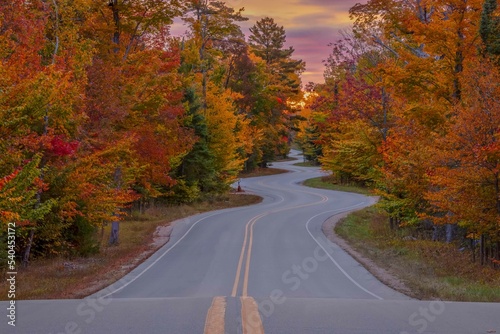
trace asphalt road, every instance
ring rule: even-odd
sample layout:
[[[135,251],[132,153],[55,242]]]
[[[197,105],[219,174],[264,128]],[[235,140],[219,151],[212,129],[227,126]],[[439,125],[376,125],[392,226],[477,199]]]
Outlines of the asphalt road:
[[[256,333],[500,333],[500,304],[474,303],[445,303],[437,301],[415,301],[387,287],[381,283],[341,249],[327,240],[321,230],[322,223],[328,218],[339,213],[358,209],[373,204],[373,199],[362,195],[307,188],[299,184],[304,180],[322,175],[319,169],[293,166],[293,162],[274,163],[275,167],[289,169],[291,173],[242,180],[241,185],[245,191],[262,195],[263,203],[249,207],[222,210],[187,218],[176,223],[169,243],[125,277],[111,286],[83,300],[45,301],[18,301],[15,306],[16,327],[8,325],[9,303],[0,303],[5,315],[0,324],[0,333]]]

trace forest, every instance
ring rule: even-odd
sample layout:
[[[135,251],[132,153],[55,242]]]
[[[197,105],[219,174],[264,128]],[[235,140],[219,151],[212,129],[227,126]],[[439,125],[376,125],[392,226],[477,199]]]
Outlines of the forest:
[[[496,0],[374,0],[350,8],[353,30],[343,31],[341,40],[331,44],[331,55],[325,55],[325,82],[302,85],[301,76],[306,63],[294,57],[294,48],[286,45],[286,30],[268,16],[257,21],[245,36],[238,23],[247,20],[243,9],[234,9],[223,1],[195,0],[32,0],[0,1],[0,231],[1,267],[7,262],[8,225],[15,224],[17,261],[27,265],[32,257],[89,253],[89,243],[104,225],[112,225],[109,244],[118,242],[119,223],[132,207],[140,208],[159,202],[171,205],[196,201],[226,192],[243,171],[250,171],[288,153],[293,140],[303,149],[305,158],[332,172],[335,182],[360,184],[374,189],[393,229],[411,227],[423,237],[446,241],[461,237],[467,247],[478,248],[480,262],[500,265],[500,11]],[[181,39],[171,36],[170,29],[176,17],[183,21],[189,33]]]
[[[132,206],[141,208],[154,201],[169,204],[188,203],[226,192],[242,171],[265,165],[277,155],[287,155],[290,143],[289,135],[297,122],[297,105],[302,99],[300,76],[306,64],[293,58],[294,48],[285,47],[286,33],[272,18],[263,18],[253,26],[247,43],[238,23],[245,20],[242,9],[236,10],[219,1],[32,0],[13,0],[0,2],[0,206],[2,265],[6,264],[8,227],[15,226],[17,260],[26,265],[30,258],[70,254],[83,255],[95,250],[94,236],[105,225],[112,224],[110,244],[118,242],[119,224]],[[174,18],[181,18],[189,32],[186,38],[174,38],[168,33]]]
[[[352,31],[344,31],[342,40],[332,43],[332,52],[326,61],[325,84],[308,86],[308,104],[303,114],[308,120],[302,124],[298,139],[308,159],[333,172],[336,182],[362,184],[374,189],[381,199],[380,205],[389,215],[391,229],[410,228],[414,237],[450,242],[458,240],[464,249],[472,249],[482,264],[500,266],[500,11],[496,0],[418,0],[414,1],[372,0],[365,4],[357,4],[349,10],[354,24]]]

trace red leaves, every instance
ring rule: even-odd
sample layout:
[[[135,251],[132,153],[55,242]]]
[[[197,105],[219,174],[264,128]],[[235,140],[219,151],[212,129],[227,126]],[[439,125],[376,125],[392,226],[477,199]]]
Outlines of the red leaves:
[[[50,153],[51,153],[56,156],[71,156],[75,154],[77,150],[79,145],[79,141],[67,141],[65,137],[66,136],[58,135],[52,138],[51,142],[51,146]]]
[[[5,185],[13,179],[19,174],[20,170],[18,169],[12,173],[0,179],[0,190],[2,190]]]

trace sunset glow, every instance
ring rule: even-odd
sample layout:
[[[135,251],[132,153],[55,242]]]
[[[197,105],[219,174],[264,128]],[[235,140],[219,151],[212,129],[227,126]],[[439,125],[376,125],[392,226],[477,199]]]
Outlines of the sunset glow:
[[[302,75],[302,80],[304,84],[311,81],[318,83],[323,82],[323,66],[322,61],[327,58],[330,51],[328,44],[334,42],[340,38],[339,31],[348,28],[351,24],[348,14],[349,9],[359,1],[353,0],[344,1],[340,0],[294,0],[290,1],[278,0],[274,1],[264,0],[227,0],[227,4],[235,9],[245,8],[244,15],[250,19],[240,24],[243,32],[248,36],[250,27],[260,19],[267,16],[271,17],[280,25],[284,26],[287,33],[287,45],[295,48],[294,58],[305,60],[307,66],[306,70]],[[182,29],[176,27],[172,33],[179,33]]]

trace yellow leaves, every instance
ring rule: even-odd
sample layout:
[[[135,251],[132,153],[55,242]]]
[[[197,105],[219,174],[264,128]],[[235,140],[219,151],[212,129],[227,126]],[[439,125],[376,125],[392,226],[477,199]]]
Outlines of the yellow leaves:
[[[340,132],[333,134],[331,139],[323,146],[323,158],[320,159],[325,169],[344,173],[358,181],[363,182],[372,181],[375,175],[376,167],[381,163],[381,158],[377,151],[380,140],[376,130],[363,121],[360,120],[356,121],[344,121],[337,125]]]
[[[430,178],[433,187],[426,193],[426,199],[440,211],[450,213],[435,221],[453,222],[462,221],[470,232],[495,235],[500,229],[498,222],[500,215],[499,207],[500,199],[500,177],[499,173],[500,159],[500,145],[498,141],[498,134],[500,130],[500,102],[498,98],[499,74],[497,69],[482,58],[482,63],[467,63],[463,79],[463,102],[456,107],[450,121],[449,130],[434,151],[430,161],[436,166]]]
[[[248,122],[237,116],[233,98],[229,92],[219,89],[210,82],[207,92],[207,103],[206,120],[209,133],[208,142],[209,147],[215,156],[215,165],[225,183],[229,184],[235,180],[238,173],[243,167],[244,159],[238,154],[238,150],[242,149],[247,152],[251,152],[251,143],[245,135],[249,135],[253,132],[248,130]],[[238,126],[244,131],[238,131]]]
[[[18,222],[21,218],[19,214],[14,212],[8,211],[0,211],[0,222],[4,223],[5,224],[13,222]]]
[[[98,160],[96,156],[90,156],[79,163],[68,176],[66,185],[64,189],[65,197],[61,200],[65,201],[61,208],[60,213],[61,217],[70,221],[77,215],[83,215],[90,224],[95,226],[99,226],[111,220],[115,219],[114,216],[120,212],[120,208],[124,208],[133,201],[139,197],[134,193],[128,190],[127,180],[131,180],[130,171],[123,167],[122,174],[124,183],[120,188],[112,177],[116,166],[112,164],[106,164]]]
[[[239,118],[237,126],[238,130],[238,134],[237,141],[247,155],[249,155],[253,152],[255,145],[263,139],[264,134],[264,130],[258,127],[250,125],[250,121],[239,116]]]

